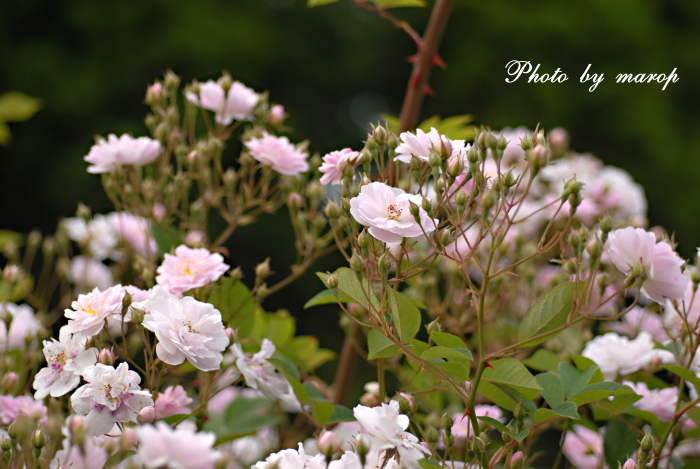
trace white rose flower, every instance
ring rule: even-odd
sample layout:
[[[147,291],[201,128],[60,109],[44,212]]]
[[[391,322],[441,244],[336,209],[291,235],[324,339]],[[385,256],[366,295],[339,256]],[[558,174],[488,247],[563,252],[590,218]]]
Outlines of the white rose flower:
[[[121,284],[101,291],[97,287],[91,292],[87,294],[80,294],[77,300],[73,302],[71,306],[74,309],[65,309],[65,315],[69,320],[67,327],[68,331],[72,333],[80,333],[85,336],[93,336],[99,333],[102,329],[108,316],[113,315],[121,315],[122,309],[122,301],[126,292],[122,289]]]
[[[47,362],[47,366],[39,371],[34,378],[33,387],[36,391],[35,399],[39,400],[47,396],[58,397],[77,387],[80,382],[80,377],[86,367],[96,364],[99,351],[95,348],[85,349],[88,338],[78,333],[73,336],[65,326],[59,330],[59,340],[43,341],[43,352]]]
[[[606,380],[610,381],[615,379],[618,375],[625,375],[648,367],[652,360],[658,360],[666,364],[674,363],[673,354],[666,350],[654,349],[654,344],[650,334],[645,331],[641,331],[635,340],[631,340],[612,332],[596,337],[587,343],[583,351],[582,355],[592,360],[598,365]]]
[[[261,392],[265,395],[277,399],[282,399],[289,391],[290,386],[288,382],[275,368],[267,359],[271,358],[276,349],[273,343],[267,339],[263,339],[261,350],[250,357],[246,356],[243,352],[241,345],[237,343],[232,345],[231,350],[236,358],[236,366],[243,376],[248,386]]]

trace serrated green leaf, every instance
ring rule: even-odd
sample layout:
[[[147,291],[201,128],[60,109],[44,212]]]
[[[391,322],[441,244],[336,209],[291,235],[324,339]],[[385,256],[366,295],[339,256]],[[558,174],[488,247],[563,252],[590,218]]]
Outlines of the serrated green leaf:
[[[618,463],[623,464],[629,457],[633,456],[638,447],[638,436],[636,432],[631,431],[628,425],[619,419],[607,423],[603,443],[604,455],[607,463],[610,468],[618,467]]]
[[[9,92],[4,94],[0,95],[0,121],[9,122],[18,122],[25,121],[31,117],[42,108],[42,99],[34,98],[20,92]]]
[[[680,366],[674,365],[666,365],[662,367],[691,383],[698,389],[700,390],[700,378],[694,373],[688,369]]]
[[[517,340],[522,343],[521,347],[536,345],[543,342],[556,335],[559,331],[548,333],[566,324],[569,314],[573,308],[573,300],[576,290],[576,283],[569,282],[559,285],[540,297],[528,311],[521,322],[518,331]]]
[[[482,375],[483,380],[494,384],[507,386],[515,390],[525,398],[531,400],[535,398],[542,389],[533,376],[519,360],[508,358],[496,360],[489,363],[494,368],[487,368]]]
[[[392,320],[393,325],[399,336],[399,338],[403,344],[409,343],[415,336],[420,328],[421,322],[421,316],[420,312],[407,297],[397,292],[392,289],[388,289],[388,297]]]
[[[541,392],[544,398],[551,408],[552,408],[563,403],[565,398],[563,384],[559,376],[553,373],[550,372],[546,373],[542,373],[535,376],[535,378],[542,388]]]
[[[572,354],[571,358],[578,370],[584,371],[591,367],[599,368],[596,363],[592,360],[586,357],[580,355]],[[591,384],[604,381],[604,377],[600,369],[597,369],[593,374],[589,382]]]
[[[490,401],[502,408],[512,412],[517,404],[517,401],[510,396],[497,386],[489,382],[482,380],[479,384],[478,393]]]
[[[545,420],[555,418],[564,417],[576,420],[580,419],[580,416],[577,411],[577,406],[572,402],[566,401],[550,409],[542,408],[537,410],[533,416],[535,423],[539,423]]]
[[[611,396],[616,396],[629,394],[636,395],[629,387],[613,382],[601,382],[590,384],[585,386],[573,396],[568,398],[578,405],[583,405],[592,402],[607,398]],[[588,373],[588,369],[586,371],[581,373]]]
[[[337,304],[339,300],[342,303],[348,303],[354,301],[349,296],[342,292],[338,292],[338,298],[331,290],[327,289],[320,292],[306,302],[303,308],[306,309],[315,306],[327,304]]]
[[[559,375],[564,386],[565,396],[570,399],[578,394],[589,382],[593,374],[597,369],[597,367],[590,367],[584,371],[580,371],[572,365],[564,362],[560,362],[558,367]]]
[[[328,419],[327,425],[343,422],[350,422],[356,420],[352,410],[344,406],[340,405],[334,405],[334,412],[329,421]]]
[[[463,340],[457,336],[453,334],[445,332],[433,331],[430,335],[430,339],[437,345],[443,346],[448,348],[465,347],[465,344]]]
[[[526,366],[535,370],[543,372],[550,371],[556,372],[558,369],[558,364],[562,361],[557,355],[550,351],[545,349],[538,349],[533,355],[522,361]]]
[[[529,434],[529,428],[521,430],[520,432],[516,433],[511,430],[499,421],[494,419],[490,417],[482,416],[477,416],[476,418],[481,421],[489,423],[497,428],[501,431],[506,432],[514,439],[519,442],[522,442],[525,437]]]
[[[327,424],[335,412],[335,407],[331,404],[327,402],[319,401],[313,401],[312,411],[312,415],[319,425],[323,426]]]
[[[368,359],[387,358],[399,354],[400,350],[398,346],[384,335],[383,333],[376,329],[371,329],[368,335]]]
[[[338,290],[351,298],[353,302],[357,303],[374,312],[378,312],[380,304],[378,298],[374,294],[370,285],[366,278],[362,278],[362,284],[356,273],[348,268],[340,268],[333,273],[338,280]],[[324,273],[316,273],[324,283],[328,275]]]

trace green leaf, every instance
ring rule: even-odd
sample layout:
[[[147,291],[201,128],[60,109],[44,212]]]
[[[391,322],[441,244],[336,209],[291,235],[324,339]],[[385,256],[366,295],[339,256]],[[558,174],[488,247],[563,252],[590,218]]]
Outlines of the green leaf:
[[[437,363],[433,363],[435,367],[439,369],[444,372],[455,375],[458,378],[463,381],[466,381],[470,379],[470,375],[469,370],[466,366],[460,363],[450,362],[439,362]]]
[[[328,304],[337,304],[339,300],[342,303],[346,303],[351,302],[354,300],[342,292],[338,292],[338,298],[331,290],[327,289],[320,292],[306,302],[303,308],[307,309],[313,306]]]
[[[474,125],[466,125],[473,120],[473,116],[469,115],[458,115],[449,117],[442,119],[436,115],[420,123],[418,127],[425,132],[429,132],[431,128],[435,128],[438,132],[447,136],[451,139],[457,139],[470,140],[474,137],[476,130]]]
[[[403,7],[420,7],[425,6],[425,2],[422,0],[366,0],[370,3],[373,3],[380,8],[385,9]]]
[[[593,374],[597,369],[597,367],[590,367],[584,371],[580,371],[572,365],[561,361],[558,368],[560,377],[564,387],[566,397],[570,399],[578,394],[589,382]]]
[[[504,431],[508,433],[512,438],[519,442],[522,442],[529,432],[529,428],[519,431],[521,432],[516,433],[511,430],[500,422],[490,417],[482,416],[477,416],[476,418],[481,421],[489,423],[497,428],[503,432]]]
[[[536,345],[543,342],[556,335],[559,331],[547,333],[566,324],[569,314],[573,308],[573,300],[576,288],[576,284],[570,282],[559,285],[548,292],[538,299],[525,315],[520,324],[517,337],[518,342],[522,342],[521,347]]]
[[[639,409],[632,409],[628,410],[624,410],[623,414],[629,415],[640,418],[645,421],[653,425],[657,425],[660,422],[657,416],[651,412]]]
[[[695,407],[691,407],[687,412],[686,410],[686,415],[688,415],[694,423],[700,427],[700,407],[694,406]]]
[[[428,349],[421,354],[421,358],[429,361],[438,358],[443,358],[453,360],[466,366],[470,366],[470,364],[473,359],[471,352],[464,347],[452,348],[441,346],[435,346]]]
[[[482,380],[479,384],[478,389],[478,393],[497,405],[502,408],[512,412],[517,404],[517,401],[497,386],[491,383]]]
[[[242,397],[238,397],[230,404],[223,415],[212,414],[208,414],[209,419],[204,424],[204,430],[215,432],[218,436],[216,445],[224,443],[253,433],[263,426],[280,424],[283,418],[279,415],[272,415],[265,413],[275,400],[264,397],[248,398]]]
[[[329,421],[328,419],[327,425],[329,425],[341,422],[350,422],[356,420],[352,410],[344,406],[340,405],[334,405],[335,411]]]
[[[298,381],[300,380],[300,376],[299,371],[294,363],[285,356],[278,352],[276,352],[274,356],[268,359],[269,362],[274,365],[276,369],[286,377],[290,378],[290,377]]]
[[[9,127],[4,121],[0,121],[0,145],[6,146],[10,144],[12,141],[12,137],[11,132]]]
[[[368,335],[368,359],[385,358],[394,356],[400,353],[400,350],[398,346],[377,329],[371,329]]]
[[[239,281],[234,282],[232,278],[228,277],[224,277],[221,281],[220,287],[214,290],[206,301],[214,305],[221,313],[224,324],[237,330],[240,337],[250,337],[255,321],[255,311],[258,306],[250,291],[246,285]]]
[[[563,384],[559,376],[550,372],[548,373],[542,373],[535,376],[535,378],[542,388],[542,395],[551,408],[553,408],[563,403],[565,399]]]
[[[337,2],[339,0],[307,0],[307,6],[310,7],[320,6]]]
[[[534,418],[535,423],[539,423],[545,420],[562,417],[564,417],[576,420],[580,419],[580,415],[578,413],[576,404],[567,401],[549,409],[541,408],[536,411],[533,418]]]
[[[431,459],[423,458],[418,461],[419,464],[422,469],[441,469],[444,467],[439,463]]]
[[[619,413],[633,405],[636,402],[643,397],[632,393],[630,394],[623,394],[615,396],[612,400],[607,401],[600,404],[605,408],[613,412]]]
[[[558,364],[562,361],[559,356],[548,350],[540,348],[533,355],[522,361],[526,366],[535,370],[544,372],[549,371],[558,372]]]
[[[694,373],[688,369],[680,366],[674,365],[666,365],[662,367],[691,383],[696,387],[696,389],[700,390],[700,378]]]
[[[582,405],[593,402],[613,396],[628,395],[628,394],[635,395],[635,393],[629,387],[613,382],[600,382],[596,383],[590,384],[582,388],[578,393],[571,397],[569,397],[570,400],[578,405]]]
[[[578,369],[578,370],[583,371],[587,370],[590,367],[594,367],[599,368],[598,365],[592,360],[586,357],[580,355],[572,354],[571,355],[572,360]],[[600,369],[597,369],[594,373],[589,383],[595,383],[604,381],[604,377]]]
[[[333,273],[338,278],[338,290],[348,296],[351,300],[374,312],[378,312],[380,304],[378,298],[374,294],[370,285],[367,279],[363,278],[361,283],[355,272],[348,268],[340,268]],[[329,275],[324,273],[316,273],[323,282]]]
[[[493,368],[487,368],[484,372],[482,378],[485,381],[510,387],[515,390],[525,398],[531,400],[535,398],[542,389],[534,377],[521,362],[515,359],[508,358],[489,362]]]
[[[0,121],[9,122],[18,122],[25,121],[31,117],[42,108],[42,100],[37,98],[33,98],[21,92],[10,92],[0,95]]]
[[[151,228],[152,233],[160,252],[163,253],[168,253],[178,246],[182,244],[181,236],[176,228],[172,225],[164,228],[154,223]]]
[[[638,436],[636,432],[631,431],[628,425],[620,419],[616,419],[607,424],[603,441],[604,456],[607,463],[610,468],[618,467],[618,461],[621,465],[630,457],[634,454],[638,447]]]
[[[392,289],[388,289],[388,295],[389,305],[393,321],[393,325],[399,336],[399,338],[403,344],[409,343],[415,336],[420,328],[421,322],[421,316],[420,312],[408,298]]]
[[[453,334],[445,332],[433,331],[430,335],[430,339],[437,345],[452,348],[466,347],[463,340],[457,336]]]
[[[177,422],[186,420],[188,418],[193,414],[177,414],[171,416],[160,419],[158,420],[162,420],[171,425]]]
[[[122,450],[124,451],[119,451],[111,455],[106,461],[102,469],[110,469],[115,466],[119,464],[126,459],[136,454],[136,450]]]
[[[0,251],[4,251],[8,244],[12,243],[17,247],[23,246],[24,242],[24,235],[20,233],[13,231],[5,229],[0,229]]]
[[[690,461],[681,467],[681,469],[700,469],[700,459],[695,459]]]
[[[317,401],[313,401],[312,414],[317,423],[322,426],[326,425],[335,413],[335,407],[331,404],[327,402]]]

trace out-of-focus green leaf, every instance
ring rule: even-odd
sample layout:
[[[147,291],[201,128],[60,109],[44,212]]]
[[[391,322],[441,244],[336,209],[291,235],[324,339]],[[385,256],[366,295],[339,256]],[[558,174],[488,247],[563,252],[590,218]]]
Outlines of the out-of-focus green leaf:
[[[372,3],[381,8],[384,9],[403,7],[423,7],[426,3],[422,0],[366,0],[370,3]]]
[[[0,145],[6,146],[10,144],[12,141],[12,137],[9,126],[4,122],[0,120]]]
[[[572,354],[571,356],[572,360],[576,366],[580,371],[584,371],[591,367],[596,367],[596,370],[593,374],[589,382],[591,384],[604,381],[604,377],[602,373],[596,363],[592,360],[586,357],[580,355]]]
[[[337,423],[342,422],[348,422],[356,420],[352,410],[344,406],[340,405],[334,405],[335,410],[332,416],[326,424],[328,425]]]
[[[630,409],[624,411],[623,414],[632,416],[640,418],[645,421],[653,425],[656,425],[660,422],[657,416],[651,412],[639,409]]]
[[[603,443],[604,455],[607,463],[610,468],[618,467],[618,463],[623,464],[630,457],[632,456],[639,446],[637,433],[630,431],[628,424],[619,419],[607,423]]]
[[[418,461],[418,462],[421,468],[424,469],[442,469],[443,466],[436,461],[431,459],[425,458],[422,459]]]
[[[339,0],[307,0],[307,6],[310,7],[320,6],[337,2]]]
[[[221,313],[224,324],[237,330],[240,337],[247,337],[251,335],[255,321],[255,312],[258,306],[247,286],[239,281],[234,282],[230,277],[224,277],[221,282],[220,288],[216,289],[209,297],[207,301],[215,306]]]
[[[532,356],[524,360],[523,363],[528,367],[541,372],[551,371],[556,372],[558,369],[558,364],[562,361],[557,355],[550,351],[545,349],[538,349]]]
[[[405,296],[397,292],[392,289],[388,289],[388,297],[394,328],[398,332],[399,338],[403,344],[409,343],[415,336],[420,328],[421,322],[421,314],[417,307]]]
[[[383,333],[376,329],[371,329],[368,335],[368,359],[387,358],[399,354],[400,350],[398,346],[384,335]]]
[[[330,420],[334,414],[336,410],[334,406],[327,402],[317,401],[313,401],[313,405],[311,407],[312,411],[312,415],[319,425],[323,426],[327,424]]]
[[[688,369],[680,366],[674,365],[666,365],[662,367],[691,383],[697,388],[695,389],[700,389],[700,378],[694,373]]]
[[[629,387],[613,382],[601,382],[590,384],[584,387],[575,395],[569,398],[570,400],[578,405],[582,405],[593,402],[613,396],[630,394],[634,395],[635,393]]]
[[[494,384],[506,386],[513,389],[525,398],[531,400],[535,398],[542,389],[534,377],[519,360],[507,358],[490,362],[492,368],[487,368],[484,372],[482,378],[483,380]]]
[[[4,251],[9,243],[13,243],[16,247],[21,247],[24,243],[24,235],[20,233],[13,231],[5,229],[0,229],[0,251]]]
[[[106,461],[102,469],[110,469],[123,461],[128,458],[136,454],[136,450],[121,450],[123,451],[118,451],[110,456]]]
[[[304,368],[310,370],[314,370],[327,362],[335,359],[336,355],[332,350],[319,348],[319,339],[313,336],[295,336],[288,345],[288,349],[304,362]]]
[[[34,98],[20,92],[9,92],[0,95],[0,121],[9,122],[19,122],[24,121],[30,118],[42,108],[42,99]]]
[[[155,224],[152,224],[151,230],[159,250],[162,253],[168,253],[178,246],[182,244],[182,239],[177,229],[173,225],[164,228]]]
[[[274,401],[269,398],[261,397],[251,398],[239,397],[233,400],[224,413],[225,415],[209,414],[208,419],[204,424],[204,430],[216,433],[218,437],[216,444],[221,444],[254,433],[262,426],[275,425],[282,421],[282,416],[266,413],[268,409]]]
[[[473,116],[469,115],[458,115],[442,119],[438,116],[434,116],[420,123],[418,127],[425,132],[429,132],[431,128],[435,128],[440,133],[445,135],[451,139],[467,140],[471,140],[474,136],[476,132],[475,127],[467,124],[473,120]]]

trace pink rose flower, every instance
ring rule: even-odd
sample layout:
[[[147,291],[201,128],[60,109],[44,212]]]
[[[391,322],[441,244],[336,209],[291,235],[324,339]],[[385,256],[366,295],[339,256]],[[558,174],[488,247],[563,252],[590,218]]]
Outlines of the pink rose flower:
[[[41,325],[35,316],[34,311],[30,306],[25,304],[20,305],[9,303],[0,303],[0,317],[4,317],[8,313],[13,317],[8,332],[5,321],[0,320],[0,350],[3,352],[10,350],[26,350],[28,346],[33,348],[36,343],[36,333],[40,331]],[[31,339],[28,345],[27,339]]]
[[[65,309],[65,315],[69,320],[66,328],[69,333],[81,333],[83,336],[88,337],[98,334],[102,329],[108,316],[113,315],[121,315],[122,309],[122,303],[125,293],[120,284],[101,292],[97,287],[91,292],[87,294],[80,294],[77,300],[73,302],[71,306],[74,309]]]
[[[140,442],[138,453],[144,465],[148,468],[170,467],[180,469],[213,469],[219,457],[219,453],[213,448],[217,436],[210,432],[195,432],[186,428],[181,427],[173,429],[164,422],[157,422],[155,427],[147,424],[136,428]]]
[[[88,258],[80,255],[74,257],[66,274],[68,280],[76,286],[79,291],[89,291],[90,289],[97,288],[104,291],[114,285],[114,279],[110,268],[100,261],[92,258]]]
[[[107,140],[101,139],[90,150],[89,154],[83,159],[92,165],[86,170],[90,173],[107,173],[112,171],[115,167],[123,165],[143,166],[152,162],[161,154],[161,146],[159,142],[146,137],[134,138],[127,134],[125,134],[118,138],[115,134],[110,134]]]
[[[261,138],[253,137],[244,143],[251,155],[258,161],[263,164],[284,175],[291,175],[295,176],[309,170],[309,164],[307,160],[308,154],[300,149],[291,144],[287,137],[277,137],[264,132]]]
[[[457,413],[452,415],[454,422],[451,431],[455,439],[454,444],[458,446],[464,446],[469,438],[473,435],[473,430],[469,416],[465,416],[461,413]],[[475,415],[478,417],[489,417],[499,421],[506,422],[503,418],[502,411],[498,406],[492,405],[477,405],[474,409]]]
[[[451,140],[445,136],[438,133],[437,129],[431,128],[430,132],[426,133],[420,129],[416,130],[415,134],[410,132],[403,132],[400,136],[400,142],[395,151],[396,156],[394,160],[406,163],[410,163],[413,156],[423,161],[429,161],[430,154],[434,151],[439,154],[444,146],[448,152],[448,156],[457,157],[463,152],[469,149],[465,144],[465,140]]]
[[[193,249],[181,244],[175,251],[175,255],[165,254],[163,263],[157,268],[156,283],[169,292],[179,294],[194,288],[203,286],[220,278],[230,267],[223,262],[223,255],[216,253],[211,253],[205,248]]]
[[[155,402],[156,417],[160,419],[179,414],[188,414],[192,412],[187,406],[193,402],[193,399],[188,397],[186,391],[181,385],[167,387],[165,391],[159,394]]]
[[[258,94],[238,81],[234,81],[227,94],[221,84],[223,79],[220,79],[216,82],[210,80],[205,83],[199,84],[199,96],[195,93],[187,93],[186,98],[201,108],[215,112],[215,119],[219,124],[228,125],[234,120],[248,120],[252,115],[253,110],[259,100]]]
[[[673,250],[669,244],[664,242],[656,243],[655,235],[640,228],[627,227],[623,229],[617,230],[610,234],[610,244],[609,253],[615,266],[624,274],[630,276],[637,265],[642,267],[645,278],[640,291],[650,299],[660,304],[664,304],[664,297],[675,299],[682,299],[690,280],[682,274],[681,269],[683,261]]]
[[[324,173],[320,180],[321,184],[341,184],[345,168],[349,165],[354,166],[359,153],[349,148],[346,148],[341,150],[331,152],[323,157],[323,162],[319,168],[320,173]]]
[[[43,426],[47,420],[48,411],[41,401],[38,401],[29,396],[10,396],[0,395],[0,425],[8,425],[15,421],[20,414],[37,420],[39,425]]]
[[[573,425],[571,431],[567,432],[562,446],[562,450],[564,454],[574,467],[578,469],[599,469],[603,463],[603,439],[598,433],[583,426],[579,425]]]
[[[362,187],[360,195],[350,200],[351,214],[358,223],[369,227],[369,233],[374,237],[386,243],[401,243],[404,237],[415,238],[423,236],[423,232],[429,233],[435,230],[440,220],[430,218],[421,207],[419,212],[421,221],[420,226],[415,220],[409,209],[410,203],[414,203],[420,207],[423,199],[420,195],[407,194],[403,190],[391,187],[381,182],[373,182]]]
[[[159,252],[154,238],[151,233],[151,226],[148,220],[128,212],[113,212],[108,215],[109,222],[117,236],[136,252],[144,256],[150,257]]]
[[[623,334],[632,337],[636,337],[639,332],[645,331],[652,335],[653,339],[659,342],[663,343],[669,340],[668,334],[666,333],[662,319],[660,315],[652,312],[640,306],[635,306],[622,317],[620,322],[609,322],[609,329],[619,334]]]
[[[669,387],[661,389],[650,390],[644,381],[636,383],[629,381],[623,381],[622,384],[628,386],[633,389],[636,394],[643,396],[643,398],[633,404],[636,408],[648,411],[654,414],[662,421],[671,421],[675,413],[675,406],[678,399],[678,387]]]

